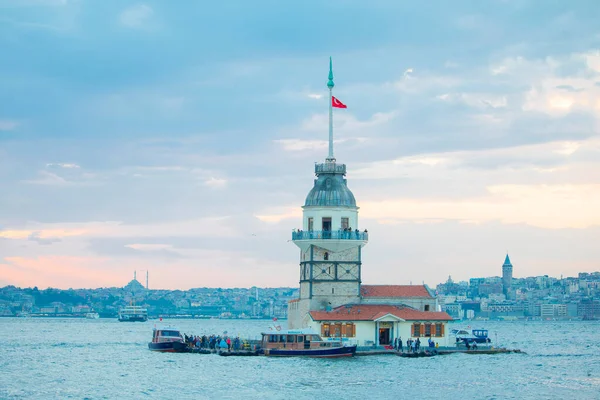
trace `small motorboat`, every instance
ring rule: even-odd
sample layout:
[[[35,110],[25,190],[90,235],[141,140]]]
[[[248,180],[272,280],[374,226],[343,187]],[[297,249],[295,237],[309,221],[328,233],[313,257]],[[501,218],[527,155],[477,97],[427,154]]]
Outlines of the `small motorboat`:
[[[148,345],[149,349],[153,351],[166,352],[176,352],[181,353],[186,352],[190,352],[190,349],[185,342],[183,337],[178,329],[171,327],[165,327],[161,328],[154,328],[152,340]]]
[[[491,340],[488,336],[488,330],[484,329],[473,329],[467,328],[465,329],[454,329],[450,332],[450,336],[454,336],[456,339],[456,344],[461,343],[468,344],[474,343],[481,344],[490,344]]]
[[[314,331],[306,329],[307,330],[283,330],[276,332],[272,332],[262,333],[262,353],[267,356],[292,357],[334,358],[343,357],[351,357],[355,355],[357,345],[343,345],[341,341],[323,341],[321,337]]]
[[[407,353],[398,353],[399,356],[409,358],[434,357],[433,356],[439,355],[438,354],[436,350],[426,350],[421,352]]]

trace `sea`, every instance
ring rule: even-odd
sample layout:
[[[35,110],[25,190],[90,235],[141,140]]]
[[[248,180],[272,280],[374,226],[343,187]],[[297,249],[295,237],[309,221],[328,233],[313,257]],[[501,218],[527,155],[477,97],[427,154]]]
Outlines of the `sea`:
[[[525,354],[476,355],[460,354],[414,359],[386,355],[333,359],[245,357],[222,357],[215,355],[160,353],[149,351],[148,345],[154,324],[170,324],[189,334],[227,334],[251,339],[258,338],[272,323],[267,320],[174,320],[122,323],[111,319],[0,318],[0,399],[332,399],[600,399],[600,321],[489,321],[451,324],[458,327],[486,328],[496,346],[521,349]]]

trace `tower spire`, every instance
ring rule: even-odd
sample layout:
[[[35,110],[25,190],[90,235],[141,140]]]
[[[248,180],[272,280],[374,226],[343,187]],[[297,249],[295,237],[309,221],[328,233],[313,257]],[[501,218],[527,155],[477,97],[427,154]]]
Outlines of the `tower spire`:
[[[332,90],[334,86],[333,78],[332,63],[332,59],[330,56],[330,65],[327,86],[329,89],[329,152],[326,161],[331,162],[335,162],[333,151],[333,122],[332,99]]]

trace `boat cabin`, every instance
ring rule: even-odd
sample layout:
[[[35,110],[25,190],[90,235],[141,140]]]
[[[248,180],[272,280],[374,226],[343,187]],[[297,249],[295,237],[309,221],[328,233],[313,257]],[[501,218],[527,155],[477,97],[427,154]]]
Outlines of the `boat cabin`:
[[[184,340],[179,330],[171,327],[165,327],[163,328],[154,328],[153,331],[152,343],[178,342],[183,342]]]
[[[303,330],[287,330],[268,332],[262,333],[262,349],[282,349],[299,350],[316,349],[326,347],[342,347],[342,341],[324,341],[314,330],[305,329]]]

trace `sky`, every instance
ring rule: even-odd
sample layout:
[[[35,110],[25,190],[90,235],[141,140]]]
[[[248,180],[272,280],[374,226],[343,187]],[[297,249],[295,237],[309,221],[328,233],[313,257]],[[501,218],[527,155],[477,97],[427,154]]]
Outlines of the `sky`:
[[[329,57],[334,57],[335,95],[349,108],[333,112],[336,160],[348,166],[347,182],[359,205],[359,229],[369,229],[370,241],[363,251],[363,284],[419,284],[500,275],[506,251],[511,255],[515,277],[542,275],[569,276],[600,270],[600,51],[600,2],[579,0],[572,2],[523,0],[453,1],[348,0],[285,2],[263,0],[207,2],[44,0],[0,0],[0,285],[76,288],[119,286],[149,271],[150,288],[183,289],[198,287],[296,287],[299,279],[299,249],[290,241],[292,229],[301,227],[302,205],[314,182],[314,164],[327,156],[328,120],[327,80]]]

